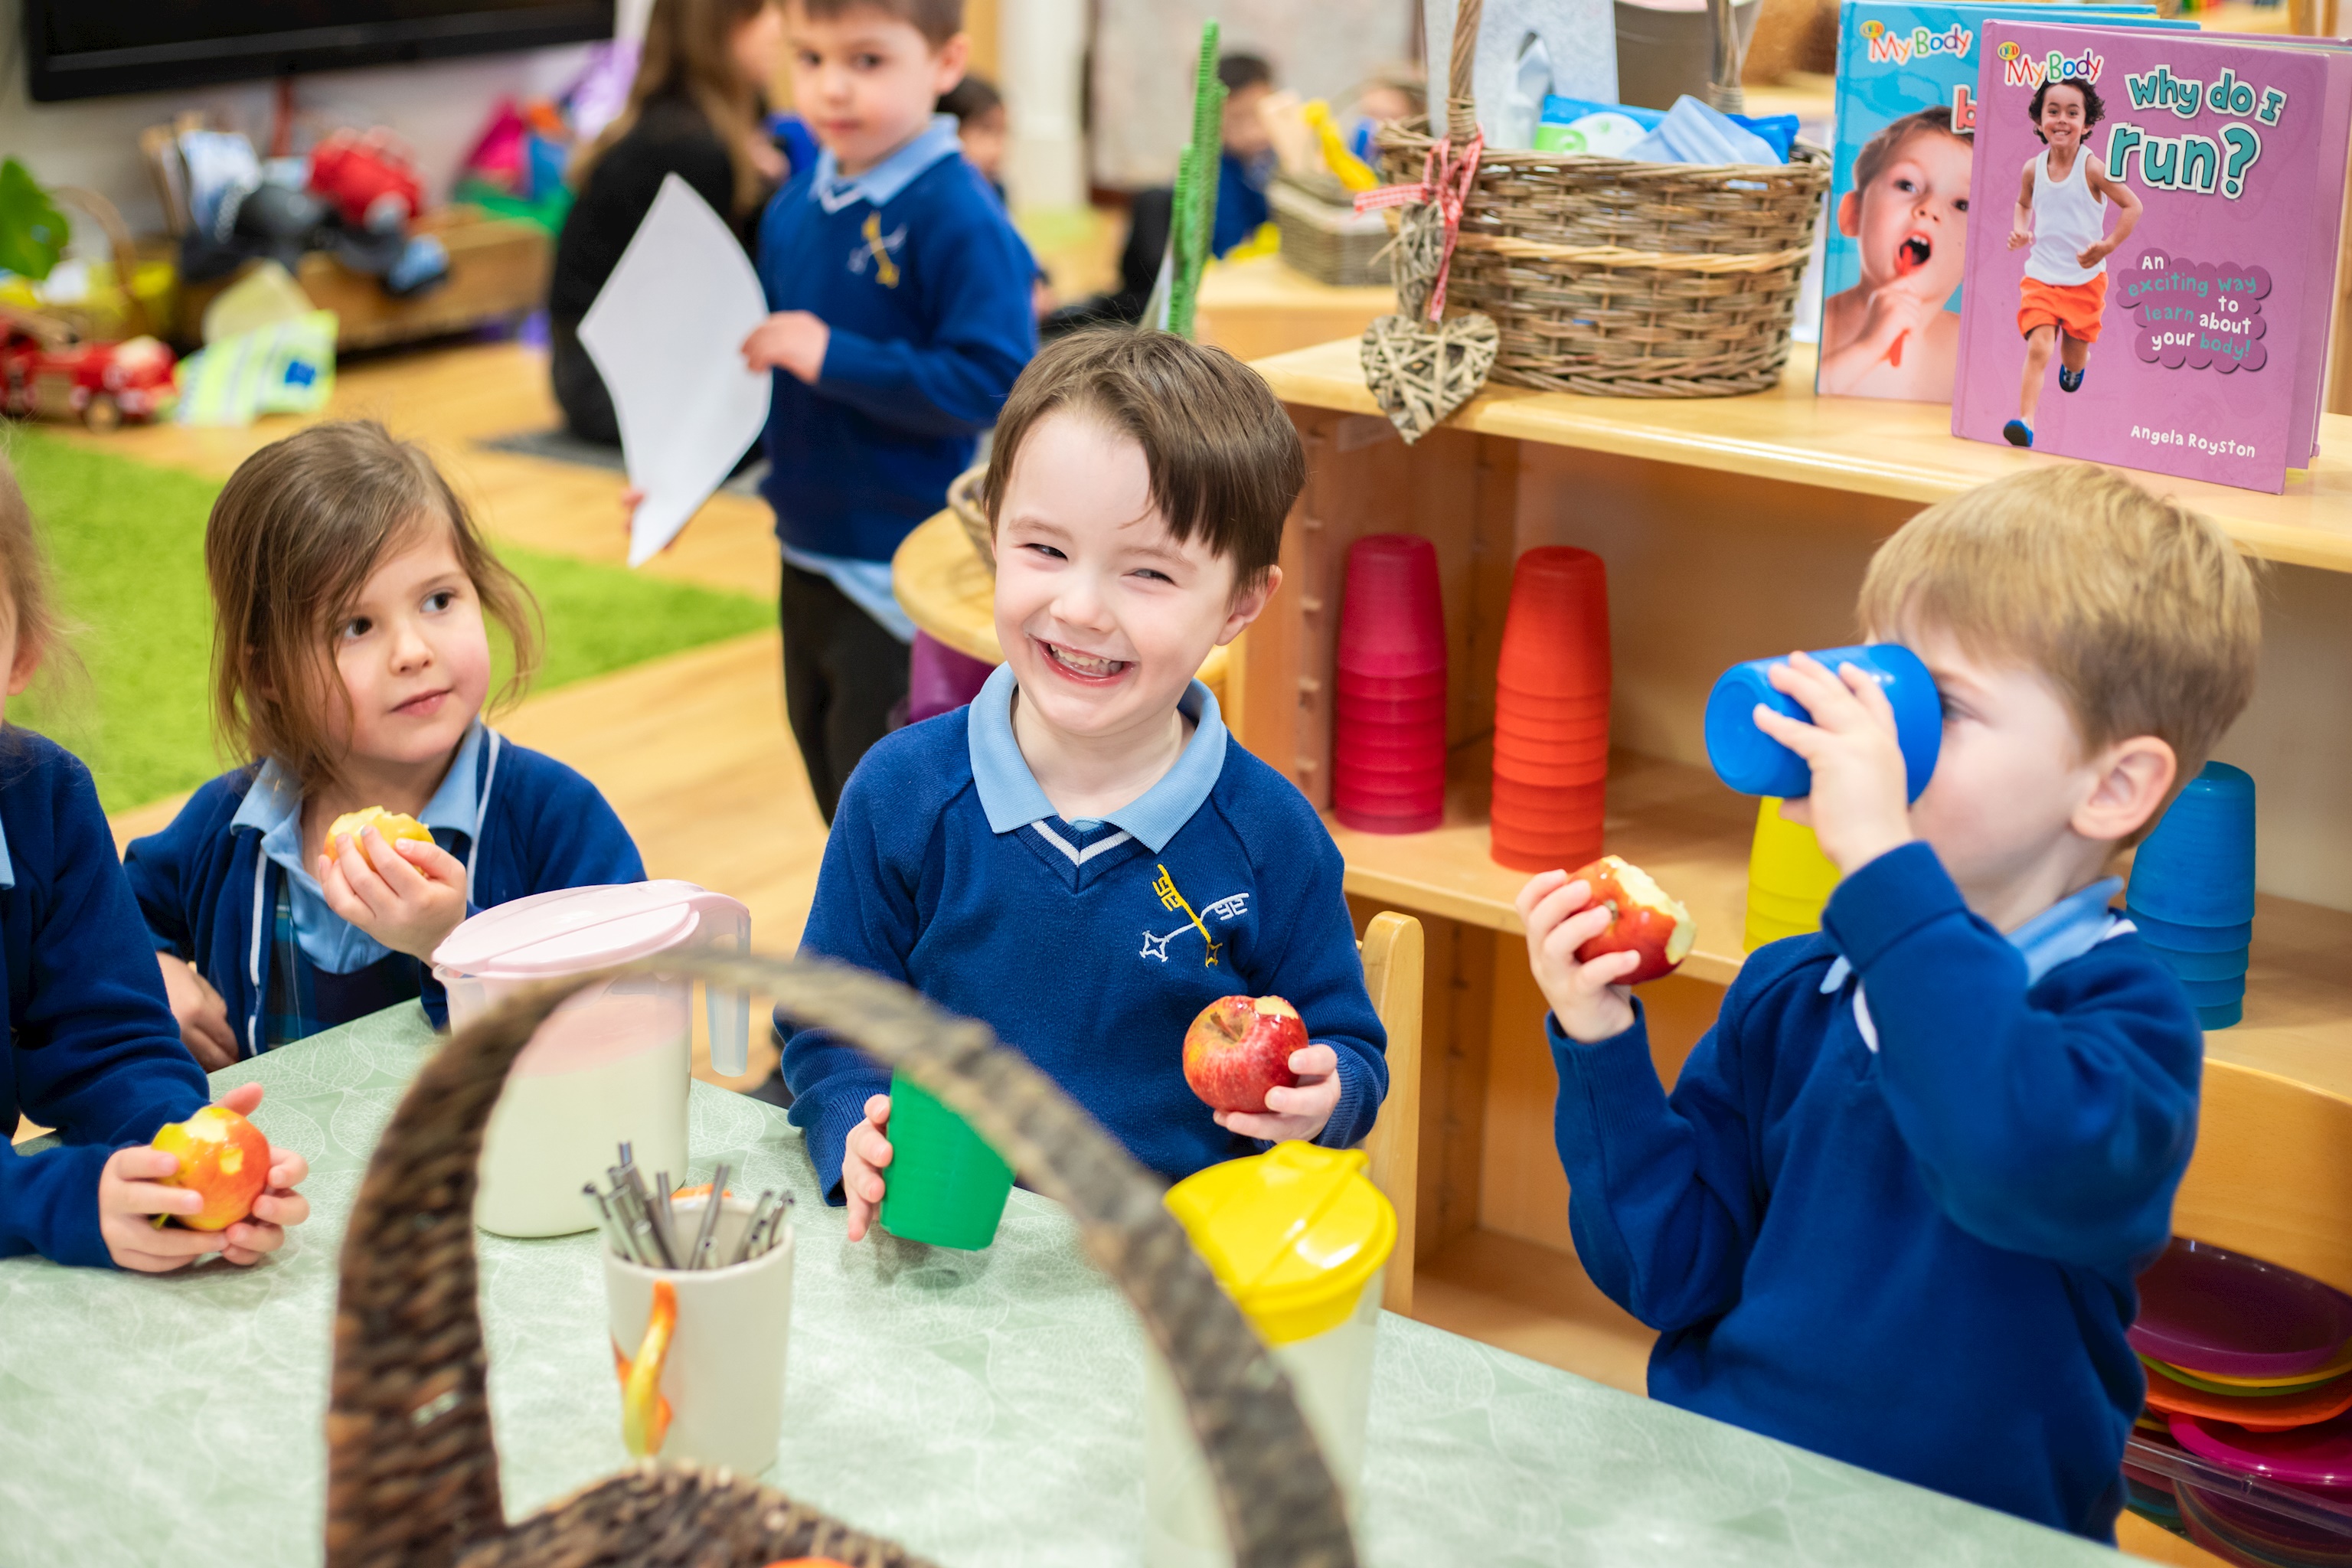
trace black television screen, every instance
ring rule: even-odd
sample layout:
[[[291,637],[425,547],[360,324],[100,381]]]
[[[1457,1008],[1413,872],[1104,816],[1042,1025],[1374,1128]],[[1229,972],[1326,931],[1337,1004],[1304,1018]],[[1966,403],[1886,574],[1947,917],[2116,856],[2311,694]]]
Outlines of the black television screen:
[[[23,0],[31,98],[43,101],[278,76],[287,73],[523,48],[608,38],[614,26],[614,0]]]

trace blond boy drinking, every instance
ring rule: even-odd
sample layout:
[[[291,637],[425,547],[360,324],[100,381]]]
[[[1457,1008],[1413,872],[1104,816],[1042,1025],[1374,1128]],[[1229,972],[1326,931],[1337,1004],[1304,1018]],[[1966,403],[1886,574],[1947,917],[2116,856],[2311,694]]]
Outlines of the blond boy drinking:
[[[1843,876],[1817,934],[1774,942],[1750,956],[1668,1097],[1652,1068],[1639,1006],[1617,985],[1627,954],[1579,963],[1572,955],[1608,919],[1562,871],[1537,876],[1518,899],[1562,1086],[1555,1119],[1579,1256],[1610,1296],[1661,1333],[1648,1372],[1652,1396],[2063,1530],[2110,1540],[2121,1497],[2118,1463],[2145,1385],[2124,1333],[2137,1310],[2133,1279],[2167,1241],[2172,1198],[2193,1146],[2202,1036],[2186,996],[2110,906],[2115,854],[2144,835],[2248,700],[2255,674],[2259,616],[2250,573],[2211,522],[2102,469],[2075,466],[2022,473],[1927,510],[1880,548],[1858,605],[1868,635],[1908,645],[1933,672],[1947,713],[1940,755],[1927,789],[1910,805],[1891,709],[1871,682],[1795,654],[1773,677],[1812,721],[1757,710],[1757,722],[1811,762],[1813,792],[1787,813],[1811,825]]]

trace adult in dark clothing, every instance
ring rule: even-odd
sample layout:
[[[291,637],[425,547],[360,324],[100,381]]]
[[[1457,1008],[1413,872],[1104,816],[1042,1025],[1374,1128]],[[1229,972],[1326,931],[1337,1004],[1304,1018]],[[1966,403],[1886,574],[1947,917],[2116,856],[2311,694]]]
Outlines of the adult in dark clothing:
[[[549,308],[553,389],[572,435],[617,445],[619,434],[610,395],[578,337],[578,326],[636,231],[667,174],[677,174],[736,229],[749,251],[765,198],[786,174],[785,161],[761,125],[762,93],[779,66],[784,37],[782,8],[772,0],[655,0],[627,106],[586,151],[572,174],[578,195],[558,242],[550,289]]]

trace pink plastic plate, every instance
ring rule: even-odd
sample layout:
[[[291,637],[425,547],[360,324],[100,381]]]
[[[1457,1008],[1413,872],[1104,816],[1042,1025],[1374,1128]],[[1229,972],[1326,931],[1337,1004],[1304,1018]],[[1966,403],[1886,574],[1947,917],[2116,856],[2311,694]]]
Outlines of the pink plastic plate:
[[[2254,1431],[2208,1417],[2174,1414],[2169,1424],[2174,1439],[2191,1453],[2229,1468],[2263,1477],[2286,1484],[2338,1492],[2352,1490],[2352,1415],[2341,1415],[2320,1424],[2278,1431]]]
[[[2139,1353],[2199,1373],[2241,1377],[2289,1377],[2319,1370],[2352,1342],[2352,1298],[2294,1271],[2200,1242],[2177,1238],[2138,1280],[2140,1312],[2127,1337]]]

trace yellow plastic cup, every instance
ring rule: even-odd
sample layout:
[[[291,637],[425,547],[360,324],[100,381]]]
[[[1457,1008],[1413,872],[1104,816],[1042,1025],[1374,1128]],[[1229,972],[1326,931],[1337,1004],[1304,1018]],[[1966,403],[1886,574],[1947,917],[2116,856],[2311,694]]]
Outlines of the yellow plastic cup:
[[[1812,829],[1781,817],[1780,797],[1761,798],[1752,846],[1745,940],[1749,952],[1773,939],[1818,931],[1822,909],[1841,878],[1835,867],[1822,851]]]

